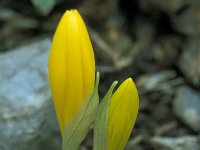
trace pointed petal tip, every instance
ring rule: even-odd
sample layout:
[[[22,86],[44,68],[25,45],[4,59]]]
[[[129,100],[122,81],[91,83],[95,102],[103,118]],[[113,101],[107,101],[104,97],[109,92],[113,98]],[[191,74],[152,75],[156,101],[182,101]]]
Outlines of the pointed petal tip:
[[[126,82],[135,86],[136,89],[136,87],[135,83],[131,77],[127,78],[124,82]]]
[[[132,78],[130,77],[128,78],[121,84],[128,85],[128,88],[130,86],[134,86],[136,89],[136,86]]]
[[[133,82],[133,79],[130,77],[125,80],[127,82]]]
[[[74,16],[79,15],[79,14],[78,10],[74,9],[68,9],[70,10],[66,10],[64,14],[64,15],[69,16]]]

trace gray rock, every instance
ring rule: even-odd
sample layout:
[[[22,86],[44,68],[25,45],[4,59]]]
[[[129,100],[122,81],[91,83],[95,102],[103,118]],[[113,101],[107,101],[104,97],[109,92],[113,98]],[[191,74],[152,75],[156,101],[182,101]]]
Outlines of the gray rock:
[[[56,149],[62,149],[58,146],[61,145],[58,137],[59,131],[56,118],[51,100],[50,89],[49,91],[47,69],[48,55],[51,43],[50,39],[42,39],[30,44],[12,50],[6,53],[0,54],[0,61],[1,59],[0,68],[0,135],[0,150],[32,150],[47,149],[51,150]]]
[[[170,17],[173,28],[177,31],[184,34],[189,35],[197,35],[200,30],[199,29],[198,15],[197,15],[199,12],[199,5],[195,5],[198,7],[190,7],[187,9],[186,9],[180,13],[176,14],[171,14]]]
[[[140,93],[154,92],[161,91],[165,92],[166,93],[174,93],[174,87],[179,85],[182,84],[183,84],[183,79],[175,77],[178,75],[172,70],[164,70],[166,71],[162,71],[154,73],[142,75],[136,80],[136,83],[138,87]]]
[[[155,8],[160,9],[165,12],[168,13],[173,13],[177,11],[183,7],[186,3],[186,0],[168,0],[167,4],[165,0],[142,0],[140,1],[139,2],[141,8],[146,10],[147,9]]]
[[[192,38],[188,43],[185,49],[181,55],[178,61],[178,66],[183,73],[186,78],[195,86],[200,86],[200,43],[200,37],[196,37],[198,38]]]
[[[181,120],[195,131],[200,131],[200,95],[189,87],[181,87],[177,92],[175,98],[173,102],[173,108],[174,112]]]
[[[170,150],[198,150],[200,149],[199,138],[195,136],[189,136],[173,137],[162,137],[156,136],[151,139],[153,140],[151,140],[154,145],[162,147],[161,149]]]

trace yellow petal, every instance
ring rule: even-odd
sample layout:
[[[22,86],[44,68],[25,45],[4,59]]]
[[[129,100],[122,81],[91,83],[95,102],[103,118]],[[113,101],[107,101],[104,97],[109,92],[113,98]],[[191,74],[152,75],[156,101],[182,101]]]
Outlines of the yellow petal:
[[[83,21],[80,15],[77,10],[70,10],[65,12],[65,13],[61,19],[54,36],[50,52],[49,63],[49,77],[51,90],[58,119],[62,135],[66,125],[73,117],[83,103],[86,98],[92,91],[94,87],[95,77],[95,63],[93,50],[89,36],[87,30]]]
[[[133,127],[135,123],[138,112],[139,106],[139,102],[138,93],[136,87],[131,78],[129,78],[123,82],[117,90],[113,95],[110,102],[108,113],[108,150],[123,150],[126,144],[131,133]]]

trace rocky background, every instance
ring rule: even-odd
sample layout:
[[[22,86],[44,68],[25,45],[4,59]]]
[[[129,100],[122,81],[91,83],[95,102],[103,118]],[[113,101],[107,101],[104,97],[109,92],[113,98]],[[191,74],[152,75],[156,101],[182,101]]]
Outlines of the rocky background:
[[[97,68],[101,73],[100,96],[102,97],[110,85],[113,80],[122,81],[129,76],[133,78],[138,88],[140,97],[140,110],[138,118],[132,134],[127,146],[126,150],[200,150],[200,55],[200,0],[194,0],[83,0],[22,0],[18,1],[10,0],[1,0],[0,3],[0,150],[61,150],[61,139],[48,85],[47,68],[48,55],[52,37],[59,20],[66,9],[75,8],[79,10],[87,24],[92,41],[96,57],[96,62]],[[92,130],[82,144],[80,150],[92,150]]]

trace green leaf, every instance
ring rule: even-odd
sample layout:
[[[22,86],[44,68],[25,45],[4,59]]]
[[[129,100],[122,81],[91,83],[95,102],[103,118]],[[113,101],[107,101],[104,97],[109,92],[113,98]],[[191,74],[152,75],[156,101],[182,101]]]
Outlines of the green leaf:
[[[87,98],[86,102],[85,102],[77,113],[73,118],[66,126],[64,133],[63,140],[63,150],[77,150],[79,146],[87,134],[89,130],[89,129],[94,121],[94,119],[96,116],[98,108],[99,100],[98,91],[99,77],[99,73],[97,72],[95,85],[94,90],[91,95]]]
[[[31,0],[32,3],[37,10],[43,15],[48,15],[55,5],[56,1],[57,0]]]
[[[94,137],[93,146],[93,150],[107,150],[107,137],[108,119],[108,112],[109,104],[112,94],[113,91],[118,82],[116,81],[114,82],[113,82],[110,88],[102,101],[99,106],[96,119],[94,123]]]

